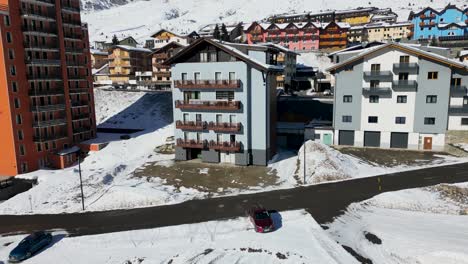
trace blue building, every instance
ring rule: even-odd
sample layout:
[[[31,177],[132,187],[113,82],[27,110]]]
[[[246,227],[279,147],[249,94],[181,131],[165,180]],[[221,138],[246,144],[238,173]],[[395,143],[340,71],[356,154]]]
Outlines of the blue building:
[[[428,7],[417,13],[411,12],[408,20],[412,22],[414,27],[413,32],[413,39],[427,39],[435,37],[468,36],[468,29],[467,25],[468,21],[468,8],[461,9],[454,5],[449,5],[441,10],[438,10]]]

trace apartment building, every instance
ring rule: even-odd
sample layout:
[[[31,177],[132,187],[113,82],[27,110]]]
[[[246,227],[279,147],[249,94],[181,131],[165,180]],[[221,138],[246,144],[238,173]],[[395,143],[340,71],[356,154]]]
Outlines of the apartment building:
[[[346,23],[341,23],[329,22],[331,23],[322,24],[319,37],[319,50],[332,51],[343,49],[347,47],[348,43],[348,32],[350,25]]]
[[[431,7],[425,8],[419,12],[411,12],[409,16],[408,20],[412,22],[414,27],[414,32],[413,39],[428,39],[434,37],[436,38],[441,37],[463,37],[468,35],[468,7],[461,8],[450,4],[441,10],[437,10]]]
[[[340,145],[348,145],[370,147],[393,148],[405,148],[417,150],[430,150],[439,151],[444,149],[446,130],[468,130],[468,91],[466,87],[468,80],[468,67],[458,61],[449,59],[441,55],[442,51],[428,47],[424,49],[418,46],[390,43],[365,49],[359,50],[352,56],[350,51],[344,53],[341,62],[328,70],[334,74],[336,79],[334,105],[334,143]]]
[[[96,129],[90,55],[87,25],[82,23],[80,17],[80,2],[76,0],[43,0],[39,1],[17,0],[2,0],[0,4],[0,84],[0,134],[2,149],[0,153],[0,175],[7,175],[11,176],[36,170],[44,166],[60,168],[72,164],[76,159],[77,146],[80,142],[95,137]]]
[[[368,24],[364,26],[364,34],[363,39],[370,42],[379,41],[400,41],[404,39],[410,39],[413,35],[413,24],[409,22],[400,22],[396,23],[378,23]]]
[[[151,58],[152,70],[152,76],[151,81],[148,85],[156,89],[162,89],[171,88],[171,76],[170,65],[165,65],[164,63],[167,59],[171,57],[184,48],[185,46],[176,42],[171,42],[163,47],[157,49],[150,54]]]
[[[281,74],[283,67],[277,65],[276,56],[280,52],[277,48],[265,46],[227,43],[205,38],[201,38],[169,59],[164,63],[172,66],[173,90],[176,149],[176,160],[188,160],[200,157],[202,161],[216,163],[223,162],[241,165],[266,165],[276,151],[276,75]]]
[[[151,52],[151,50],[144,48],[137,48],[129,46],[121,45],[117,45],[109,48],[109,57],[108,55],[109,63],[110,78],[113,84],[128,84],[130,80],[135,80],[135,73],[140,72],[151,71],[151,58],[149,55]]]

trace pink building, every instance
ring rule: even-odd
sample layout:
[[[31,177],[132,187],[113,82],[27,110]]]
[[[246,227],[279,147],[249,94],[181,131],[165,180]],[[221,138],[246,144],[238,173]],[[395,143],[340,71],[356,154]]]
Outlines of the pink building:
[[[320,23],[309,22],[295,23],[261,23],[253,22],[245,31],[247,39],[247,43],[250,44],[265,42],[270,42],[279,44],[291,50],[300,51],[305,50],[303,51],[319,50]]]

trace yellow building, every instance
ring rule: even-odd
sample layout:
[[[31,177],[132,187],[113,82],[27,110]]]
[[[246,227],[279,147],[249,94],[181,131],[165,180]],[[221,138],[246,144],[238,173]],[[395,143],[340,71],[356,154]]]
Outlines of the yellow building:
[[[109,66],[110,78],[113,83],[122,84],[127,84],[131,80],[135,80],[135,72],[141,72],[150,71],[151,69],[151,50],[143,48],[135,48],[130,46],[118,45],[110,48],[109,53]]]
[[[410,38],[412,33],[412,24],[407,22],[402,22],[400,23],[395,23],[391,24],[383,23],[368,24],[365,28],[365,37],[369,42],[378,41],[398,41],[406,38]]]

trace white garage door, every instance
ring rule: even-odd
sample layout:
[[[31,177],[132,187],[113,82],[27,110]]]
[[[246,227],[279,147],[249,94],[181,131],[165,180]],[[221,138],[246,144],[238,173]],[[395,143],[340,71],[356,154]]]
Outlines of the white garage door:
[[[235,154],[233,153],[220,153],[220,162],[223,163],[228,163],[235,164]]]

